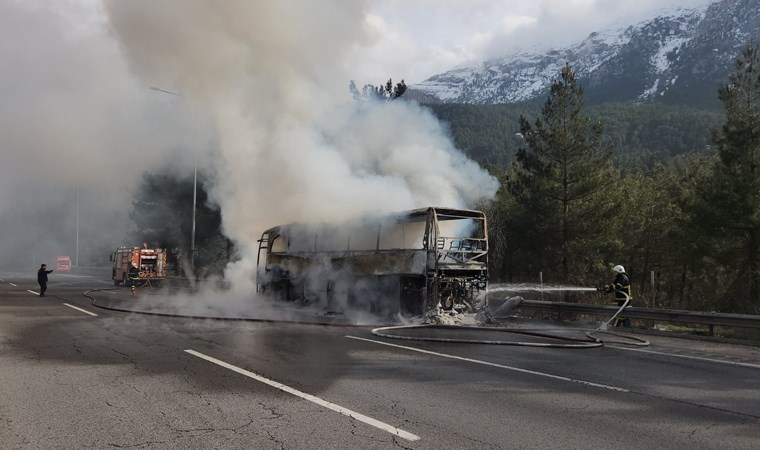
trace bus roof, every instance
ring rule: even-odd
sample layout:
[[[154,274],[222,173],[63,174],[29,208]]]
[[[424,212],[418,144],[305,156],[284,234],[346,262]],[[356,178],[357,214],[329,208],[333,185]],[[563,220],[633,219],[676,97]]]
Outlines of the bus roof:
[[[383,214],[376,214],[368,213],[353,220],[359,220],[366,218],[373,219],[378,221],[391,220],[398,222],[418,222],[426,220],[427,216],[430,212],[434,212],[439,221],[463,219],[485,219],[485,213],[481,211],[443,207],[432,207],[428,207]],[[312,225],[305,223],[290,223],[271,227],[263,232],[268,233],[276,232],[283,228],[295,227],[297,228]],[[351,223],[351,220],[346,221]]]

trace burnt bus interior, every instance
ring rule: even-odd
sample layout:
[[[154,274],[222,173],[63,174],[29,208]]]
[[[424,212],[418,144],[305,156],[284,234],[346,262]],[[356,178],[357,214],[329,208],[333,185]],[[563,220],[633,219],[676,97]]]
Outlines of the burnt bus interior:
[[[486,216],[482,211],[429,207],[388,215],[367,217],[338,224],[292,224],[273,227],[263,232],[259,245],[257,281],[258,292],[274,298],[309,304],[323,304],[326,308],[337,311],[347,308],[363,309],[382,315],[419,315],[436,310],[467,312],[475,311],[480,296],[486,289],[488,244]]]

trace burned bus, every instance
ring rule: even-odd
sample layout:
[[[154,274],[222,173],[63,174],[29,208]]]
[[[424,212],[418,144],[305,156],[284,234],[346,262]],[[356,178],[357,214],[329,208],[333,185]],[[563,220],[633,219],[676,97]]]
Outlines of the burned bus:
[[[257,285],[259,293],[275,298],[308,304],[321,303],[327,308],[339,311],[345,308],[360,308],[384,315],[418,315],[438,310],[464,312],[474,312],[486,288],[488,244],[486,216],[483,212],[463,209],[429,207],[387,215],[366,216],[359,219],[335,224],[293,224],[277,226],[264,231],[259,242]]]

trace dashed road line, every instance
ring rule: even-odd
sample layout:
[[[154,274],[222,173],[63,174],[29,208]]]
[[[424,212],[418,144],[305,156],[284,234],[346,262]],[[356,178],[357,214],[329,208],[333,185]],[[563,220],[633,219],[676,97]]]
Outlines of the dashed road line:
[[[631,392],[624,388],[581,380],[535,371],[484,361],[436,352],[395,344],[354,336],[346,335],[346,338],[358,340],[398,348],[436,356],[463,361],[495,367],[522,373],[540,376],[558,380],[577,383],[585,385],[607,389],[622,392]]]
[[[416,441],[421,438],[418,436],[385,423],[314,396],[300,391],[233,365],[187,348],[185,352],[213,363],[258,381],[285,392],[296,396],[359,421],[400,437],[409,441]]]
[[[74,309],[89,315],[94,316],[98,316],[98,314],[94,313],[91,312],[81,308],[71,305],[67,303],[63,303],[63,305]]]
[[[28,290],[26,291],[39,296],[40,294],[37,292],[30,290]]]
[[[11,283],[9,282],[10,285],[16,287],[17,287],[17,285],[13,283]]]

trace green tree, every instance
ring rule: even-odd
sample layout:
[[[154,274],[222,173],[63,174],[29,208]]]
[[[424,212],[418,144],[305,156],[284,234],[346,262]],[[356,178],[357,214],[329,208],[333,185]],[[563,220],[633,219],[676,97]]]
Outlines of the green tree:
[[[662,282],[663,305],[674,309],[712,310],[716,308],[715,303],[725,285],[725,272],[720,270],[715,257],[721,244],[711,235],[705,233],[704,229],[694,224],[694,205],[702,201],[701,193],[705,185],[713,176],[717,156],[714,152],[710,154],[693,154],[674,159],[671,164],[676,171],[670,191],[677,204],[674,215],[676,225],[667,235],[666,259],[661,265],[659,278]]]
[[[133,201],[133,207],[130,217],[137,227],[132,245],[138,245],[143,242],[160,247],[170,249],[171,257],[176,258],[183,254],[186,260],[191,248],[193,197],[193,176],[180,177],[168,172],[145,173]],[[197,184],[195,248],[199,255],[195,258],[196,269],[205,267],[214,272],[220,272],[229,259],[232,245],[221,233],[221,214],[219,208],[209,204],[204,179],[201,173]],[[174,268],[178,270],[177,261],[173,260]]]
[[[681,307],[684,302],[685,290],[686,275],[693,273],[700,262],[700,254],[705,249],[693,245],[694,239],[687,233],[679,206],[682,199],[691,196],[689,179],[694,177],[693,170],[701,168],[704,157],[691,155],[667,164],[657,163],[651,171],[629,173],[621,181],[622,210],[626,211],[620,234],[626,239],[620,242],[619,260],[627,268],[638,269],[632,274],[638,306],[656,306]],[[651,285],[649,275],[652,271],[656,272],[656,285]]]
[[[517,155],[518,169],[510,184],[510,188],[524,215],[523,220],[531,224],[530,235],[523,239],[528,253],[546,270],[559,274],[557,281],[566,282],[578,281],[580,276],[593,268],[600,248],[609,244],[617,213],[615,200],[608,198],[608,190],[619,178],[611,163],[612,146],[603,138],[603,128],[600,122],[593,123],[581,113],[583,92],[570,66],[566,65],[561,71],[561,78],[553,83],[540,117],[532,126],[524,116],[520,120],[520,131],[528,147],[519,149]]]
[[[349,90],[355,100],[362,100],[371,99],[387,101],[396,99],[402,96],[406,91],[407,87],[404,80],[394,86],[391,78],[385,84],[376,87],[372,85],[365,85],[360,92],[353,80],[350,81],[349,86]]]
[[[520,220],[523,215],[518,212],[519,206],[508,189],[509,181],[515,174],[516,166],[513,162],[506,170],[500,170],[496,167],[491,167],[490,171],[499,179],[500,187],[494,199],[481,205],[477,205],[477,209],[484,211],[488,217],[489,229],[489,271],[491,280],[513,282],[517,271],[530,273],[530,268],[520,251],[519,239],[529,231]]]
[[[692,207],[692,224],[703,232],[703,238],[715,242],[716,271],[727,271],[733,275],[733,284],[725,293],[722,309],[738,312],[760,312],[760,97],[760,56],[756,45],[747,45],[737,59],[734,71],[729,77],[728,82],[719,89],[719,97],[726,110],[726,121],[714,131],[713,141],[718,149],[718,159],[710,176],[701,184]]]

